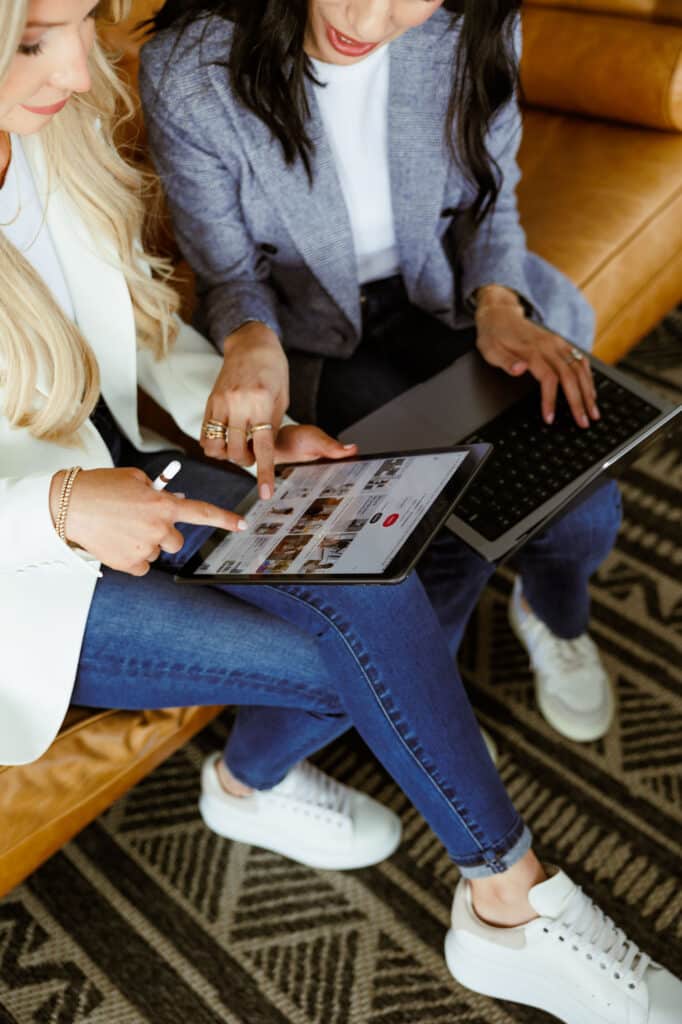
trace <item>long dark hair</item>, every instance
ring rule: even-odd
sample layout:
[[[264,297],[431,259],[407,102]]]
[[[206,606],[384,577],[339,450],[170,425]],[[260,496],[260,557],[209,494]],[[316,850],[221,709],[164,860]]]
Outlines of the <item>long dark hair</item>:
[[[271,129],[290,165],[301,159],[311,180],[314,146],[307,129],[310,113],[305,86],[306,78],[314,78],[311,65],[304,51],[304,38],[308,14],[308,0],[168,0],[148,25],[156,30],[185,26],[204,15],[212,14],[232,21],[235,27],[231,52],[225,62],[235,95]],[[486,147],[486,135],[496,113],[512,98],[518,83],[517,57],[514,48],[514,27],[522,0],[445,0],[444,7],[461,26],[445,129],[449,150],[477,191],[473,202],[464,214],[461,229],[463,238],[469,238],[496,202],[501,183],[499,169]]]

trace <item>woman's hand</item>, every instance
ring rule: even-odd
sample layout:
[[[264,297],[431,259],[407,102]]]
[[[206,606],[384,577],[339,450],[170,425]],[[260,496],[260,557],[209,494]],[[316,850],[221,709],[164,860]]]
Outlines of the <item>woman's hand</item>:
[[[289,402],[288,363],[277,334],[260,322],[251,322],[244,325],[226,339],[223,364],[207,403],[204,422],[215,421],[228,427],[227,444],[221,439],[208,439],[202,436],[201,445],[208,456],[218,459],[227,459],[240,465],[251,465],[254,456],[266,479],[272,478],[274,440]],[[249,428],[259,424],[272,424],[272,430],[258,431],[253,437],[253,454],[246,443]]]
[[[150,479],[138,468],[82,470],[76,478],[72,491],[66,523],[67,539],[113,569],[139,576],[144,576],[161,551],[176,553],[183,547],[184,539],[174,525],[178,521],[235,531],[246,528],[239,516],[209,503],[179,497],[167,492],[153,490]],[[64,474],[62,470],[53,477],[50,493],[50,510],[55,520]]]
[[[357,453],[357,444],[344,444],[326,434],[322,429],[312,425],[289,425],[280,429],[277,439],[274,454],[275,465],[285,462],[307,462],[322,458],[337,459],[347,458]]]
[[[476,320],[478,349],[487,362],[504,370],[514,377],[528,371],[539,381],[541,389],[542,414],[546,423],[553,423],[557,390],[560,384],[576,421],[581,427],[589,427],[590,418],[599,419],[596,394],[588,359],[576,359],[571,357],[574,347],[563,339],[527,319],[522,306],[514,292],[500,286],[492,285],[480,289],[477,296]]]

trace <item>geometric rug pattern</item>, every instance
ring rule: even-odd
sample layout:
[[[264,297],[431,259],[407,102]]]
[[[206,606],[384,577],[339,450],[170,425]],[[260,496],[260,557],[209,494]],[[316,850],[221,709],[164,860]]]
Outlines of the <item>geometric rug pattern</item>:
[[[457,986],[445,968],[442,949],[457,872],[436,838],[352,731],[317,759],[324,769],[381,799],[403,816],[405,838],[393,858],[375,867],[345,874],[306,869],[275,855],[217,838],[204,828],[197,814],[198,770],[204,755],[222,744],[229,728],[228,712],[142,782],[0,903],[0,1024],[468,1024],[548,1024],[550,1017],[533,1010],[480,997]],[[646,452],[621,478],[625,518],[617,546],[593,580],[592,632],[617,688],[618,714],[604,741],[580,746],[557,737],[535,708],[526,658],[506,623],[506,605],[513,577],[503,568],[489,585],[467,630],[460,655],[461,668],[479,717],[499,743],[499,769],[515,802],[533,830],[537,851],[549,861],[557,860],[657,959],[673,969],[682,963],[682,890],[679,873],[682,826],[682,551],[680,524],[682,437]],[[682,396],[682,312],[677,311],[627,357],[625,368],[673,396]]]

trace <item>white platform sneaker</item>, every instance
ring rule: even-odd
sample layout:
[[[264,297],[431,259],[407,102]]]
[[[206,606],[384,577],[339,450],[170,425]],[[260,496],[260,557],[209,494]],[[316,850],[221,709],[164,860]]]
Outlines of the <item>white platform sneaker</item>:
[[[310,867],[341,870],[365,867],[382,861],[394,853],[401,839],[401,823],[397,815],[368,796],[338,782],[305,761],[296,765],[278,785],[267,791],[255,791],[247,797],[233,797],[226,792],[218,780],[216,766],[221,754],[212,754],[205,760],[202,771],[199,807],[203,820],[210,829],[227,838],[271,850]]]
[[[457,885],[452,912],[452,926],[446,938],[446,961],[451,972],[461,984],[482,994],[523,1004],[547,1011],[565,1024],[679,1024],[682,1019],[682,983],[638,949],[590,899],[561,871],[530,890],[529,901],[540,916],[527,924],[514,928],[496,928],[483,923],[472,908],[470,884],[463,880]]]
[[[541,712],[549,724],[562,735],[572,740],[586,742],[596,740],[606,734],[613,718],[614,702],[611,684],[596,646],[587,633],[573,640],[564,640],[556,637],[532,611],[523,608],[521,602],[521,579],[516,577],[509,605],[509,618],[512,629],[528,652],[535,679],[536,698]]]

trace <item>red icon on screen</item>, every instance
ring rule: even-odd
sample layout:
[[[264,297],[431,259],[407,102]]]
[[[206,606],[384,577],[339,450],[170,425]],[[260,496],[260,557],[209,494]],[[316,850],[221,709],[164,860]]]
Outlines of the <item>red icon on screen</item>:
[[[393,525],[397,522],[399,518],[399,514],[393,513],[384,520],[382,525],[385,527],[389,527]]]

